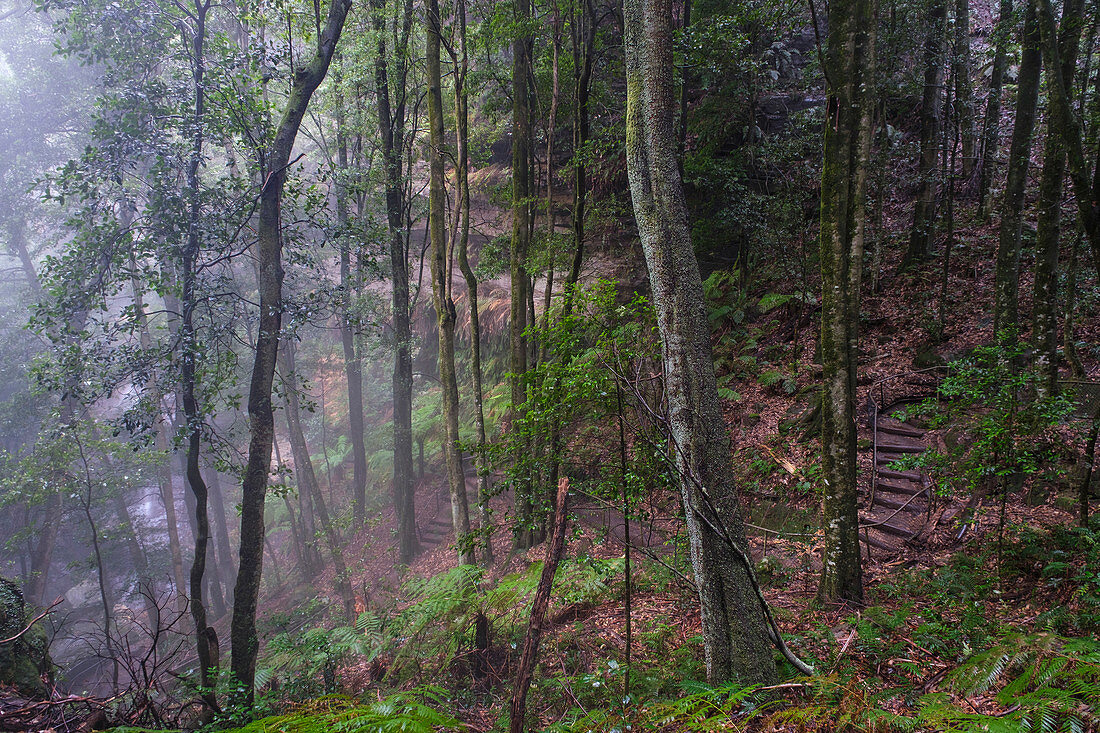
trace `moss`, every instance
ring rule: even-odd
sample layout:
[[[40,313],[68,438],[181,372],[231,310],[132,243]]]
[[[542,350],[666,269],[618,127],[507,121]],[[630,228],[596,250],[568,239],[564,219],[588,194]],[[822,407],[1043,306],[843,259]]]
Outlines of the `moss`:
[[[0,683],[12,685],[23,694],[35,697],[44,697],[48,690],[41,677],[52,674],[52,662],[49,656],[49,644],[47,635],[41,624],[35,624],[15,641],[0,646]],[[0,577],[0,638],[9,638],[22,632],[29,619],[22,595],[16,583]]]

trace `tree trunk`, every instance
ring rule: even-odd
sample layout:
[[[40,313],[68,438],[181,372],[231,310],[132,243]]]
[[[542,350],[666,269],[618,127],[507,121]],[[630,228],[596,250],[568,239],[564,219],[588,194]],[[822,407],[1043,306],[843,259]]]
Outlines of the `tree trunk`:
[[[551,541],[548,545],[542,571],[533,601],[527,630],[520,659],[515,676],[516,680],[510,707],[510,733],[525,733],[526,700],[537,660],[537,656],[550,599],[555,574],[564,552],[567,521],[566,509],[569,485],[568,478],[562,477],[558,484]]]
[[[1058,71],[1062,67],[1057,43],[1052,10],[1048,0],[1038,0],[1040,7],[1040,26],[1044,53],[1052,73],[1048,84],[1051,107],[1059,109],[1058,114],[1067,124],[1062,125],[1061,130],[1080,223],[1089,241],[1098,279],[1100,279],[1100,163],[1095,166],[1091,181],[1089,175],[1089,166],[1083,145],[1083,131],[1081,121],[1073,109],[1068,91]]]
[[[457,0],[455,4],[458,41],[455,78],[456,154],[457,168],[456,173],[460,217],[457,247],[458,264],[467,286],[470,312],[471,373],[477,446],[474,458],[476,469],[482,544],[482,562],[486,567],[494,562],[492,543],[492,520],[490,507],[489,464],[485,451],[487,444],[485,425],[481,357],[481,337],[477,279],[468,259],[470,220],[468,101],[467,76],[469,66],[466,41],[466,0]]]
[[[628,174],[639,234],[646,257],[659,329],[662,337],[671,440],[682,495],[696,585],[701,599],[704,645],[708,680],[716,684],[732,679],[744,684],[770,684],[776,677],[762,607],[755,593],[733,482],[726,429],[719,404],[701,278],[691,242],[687,211],[677,160],[673,118],[675,106],[670,0],[625,0],[624,11],[627,87],[626,145]]]
[[[1060,129],[1072,123],[1063,117],[1063,106],[1055,104],[1049,107],[1039,194],[1032,314],[1032,344],[1036,351],[1035,366],[1041,380],[1041,392],[1048,395],[1054,393],[1057,374],[1058,324],[1058,266],[1061,229],[1060,225],[1066,155]],[[1058,43],[1061,62],[1059,70],[1048,67],[1048,74],[1060,74],[1067,93],[1072,94],[1083,21],[1084,0],[1065,0]]]
[[[450,260],[445,236],[444,141],[440,54],[441,40],[441,23],[438,0],[427,0],[427,48],[428,100],[430,142],[430,228],[431,248],[430,257],[434,307],[437,316],[439,353],[438,359],[444,427],[443,449],[452,509],[452,518],[459,564],[474,563],[474,554],[470,536],[470,525],[458,427],[459,400],[454,359],[454,337],[456,311],[452,296],[450,270],[447,264]]]
[[[955,22],[953,40],[952,76],[954,81],[955,117],[961,143],[962,168],[961,173],[964,180],[969,179],[976,165],[976,133],[974,121],[973,85],[971,78],[971,65],[969,0],[955,0]]]
[[[232,671],[236,678],[235,703],[249,709],[254,699],[255,667],[258,649],[255,620],[262,570],[264,538],[264,502],[270,469],[274,427],[271,394],[281,328],[283,271],[282,264],[281,211],[282,195],[294,142],[313,93],[326,75],[351,4],[349,0],[330,0],[328,15],[312,59],[296,69],[286,106],[267,156],[267,167],[260,193],[257,254],[259,266],[259,325],[248,402],[250,437],[247,463],[242,486],[240,564],[234,595],[235,601],[232,623]]]
[[[339,536],[330,516],[312,462],[301,424],[301,410],[296,381],[297,377],[294,344],[290,339],[283,343],[280,354],[280,377],[284,385],[287,426],[294,460],[294,469],[300,491],[310,496],[316,509],[336,572],[335,584],[344,604],[345,616],[349,623],[354,620],[354,598],[351,587],[349,574],[343,556]]]
[[[519,421],[526,398],[525,375],[528,369],[528,345],[525,333],[528,323],[528,294],[529,280],[526,268],[531,234],[532,206],[531,157],[532,145],[530,87],[533,41],[524,28],[531,18],[531,0],[517,0],[515,6],[516,22],[521,30],[513,42],[512,88],[513,102],[512,145],[512,229],[510,251],[511,306],[510,315],[510,370],[512,423]],[[514,496],[516,516],[514,547],[521,551],[533,546],[542,540],[541,522],[537,514],[532,477],[526,475],[516,477]],[[516,435],[513,441],[516,453],[525,454],[529,448],[522,436]]]
[[[872,121],[875,55],[875,10],[873,0],[834,0],[830,5],[826,71],[829,84],[821,191],[820,238],[822,278],[821,356],[823,367],[822,438],[822,464],[825,487],[823,518],[825,536],[822,573],[818,591],[819,601],[862,603],[863,596],[859,541],[856,471],[856,377],[861,275],[866,216],[866,185]]]
[[[991,71],[989,91],[982,133],[982,153],[979,176],[979,218],[986,222],[991,216],[993,205],[993,199],[990,193],[995,172],[1000,139],[1000,117],[1003,80],[1008,60],[1007,50],[1013,27],[1013,0],[1001,0],[999,19],[995,29],[993,41],[995,47],[994,58]]]
[[[921,111],[921,128],[920,157],[918,169],[919,184],[909,242],[902,264],[902,270],[926,260],[932,255],[936,217],[936,176],[943,95],[946,0],[932,0],[929,12],[930,28],[924,47],[924,88]],[[830,26],[830,37],[834,31]]]
[[[998,339],[1005,330],[1015,330],[1018,325],[1018,302],[1019,264],[1022,234],[1024,198],[1031,148],[1033,130],[1035,125],[1040,77],[1042,62],[1036,0],[1029,0],[1024,23],[1022,59],[1018,76],[1017,106],[1009,157],[1008,168],[1001,218],[994,287],[994,330]]]
[[[406,59],[412,15],[412,0],[405,1],[401,33],[391,58],[397,66],[396,104],[391,104],[386,37],[384,30],[385,0],[371,0],[378,43],[375,65],[375,86],[383,159],[386,171],[385,182],[387,220],[389,230],[395,360],[392,389],[394,446],[393,491],[399,549],[398,557],[401,564],[409,564],[419,551],[415,522],[412,417],[412,371],[408,260],[405,242],[407,204],[402,169],[406,145],[406,123],[405,86],[408,73]]]

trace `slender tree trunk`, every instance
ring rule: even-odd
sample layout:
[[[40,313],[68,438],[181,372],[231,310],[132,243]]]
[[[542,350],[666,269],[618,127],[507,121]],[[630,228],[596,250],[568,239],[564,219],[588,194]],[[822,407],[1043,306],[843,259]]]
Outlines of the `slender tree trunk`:
[[[1018,327],[1018,302],[1019,264],[1022,232],[1024,196],[1036,115],[1042,61],[1036,0],[1029,0],[1025,18],[1023,38],[1023,53],[1018,76],[1016,115],[1010,149],[1007,178],[1002,208],[994,287],[994,330],[999,339],[1002,332]]]
[[[734,679],[743,684],[770,684],[776,677],[763,608],[755,592],[733,481],[727,433],[718,398],[701,278],[691,242],[687,210],[678,166],[673,118],[675,108],[670,0],[625,0],[624,17],[627,81],[626,152],[633,206],[646,259],[663,348],[671,441],[681,490],[696,585],[700,596],[707,675],[712,684]]]
[[[485,424],[481,358],[481,336],[477,278],[468,260],[468,249],[470,225],[469,152],[469,120],[467,78],[469,66],[466,41],[466,0],[456,0],[455,9],[457,24],[458,52],[455,77],[455,96],[457,180],[460,218],[457,248],[458,265],[467,285],[470,314],[471,373],[477,443],[475,457],[482,542],[482,562],[486,567],[494,562],[492,543],[492,521],[490,505],[489,464],[485,451],[487,444]]]
[[[281,213],[282,196],[295,139],[313,94],[326,75],[351,4],[349,0],[330,0],[328,14],[313,57],[297,69],[283,115],[276,130],[267,158],[267,167],[260,193],[257,254],[259,265],[259,325],[248,403],[250,438],[247,463],[242,488],[240,563],[234,595],[235,601],[232,623],[232,671],[236,678],[235,703],[250,709],[254,698],[255,667],[258,649],[255,620],[261,580],[264,540],[264,502],[270,469],[274,427],[271,392],[277,357],[281,325],[283,268],[282,262]]]
[[[1032,345],[1036,348],[1035,366],[1041,378],[1043,394],[1053,394],[1057,375],[1058,321],[1058,268],[1061,227],[1061,209],[1066,163],[1065,148],[1059,128],[1072,123],[1063,117],[1063,107],[1057,104],[1049,106],[1039,194],[1032,314]],[[1059,74],[1067,91],[1072,94],[1083,22],[1084,0],[1065,0],[1058,43],[1061,60],[1060,69],[1049,69],[1048,74]]]
[[[285,392],[287,425],[295,466],[295,473],[300,491],[309,495],[313,500],[336,572],[335,584],[344,604],[345,617],[350,622],[354,620],[354,599],[347,567],[345,563],[337,530],[331,518],[312,463],[302,427],[300,402],[295,381],[297,377],[294,344],[290,339],[282,344],[279,369]]]
[[[977,162],[976,151],[976,131],[974,121],[973,85],[971,75],[970,25],[969,0],[955,0],[954,14],[955,18],[953,41],[952,77],[954,81],[955,117],[961,144],[962,167],[961,174],[964,180],[969,179],[973,172]]]
[[[196,395],[197,379],[196,367],[199,348],[193,323],[194,311],[197,305],[195,268],[202,244],[199,168],[202,162],[205,124],[205,60],[204,51],[207,15],[213,0],[195,0],[192,18],[194,25],[191,56],[194,96],[192,148],[187,170],[188,205],[189,209],[187,237],[183,250],[181,274],[181,313],[178,333],[180,345],[180,382],[186,442],[186,479],[195,501],[194,527],[195,547],[190,574],[190,609],[195,628],[195,637],[199,669],[200,694],[205,704],[213,710],[219,709],[213,687],[218,672],[211,669],[212,655],[209,646],[208,625],[203,593],[203,586],[210,531],[207,509],[207,488],[201,473],[200,462],[203,419]]]
[[[1095,455],[1098,438],[1100,434],[1100,414],[1093,419],[1091,429],[1088,436],[1085,451],[1085,471],[1079,489],[1079,526],[1088,528],[1089,523],[1089,511],[1090,491],[1095,465]]]
[[[875,56],[875,5],[873,0],[834,0],[830,5],[826,66],[829,89],[822,184],[820,231],[822,286],[821,352],[824,387],[822,405],[822,464],[825,486],[823,519],[825,537],[818,597],[822,602],[862,602],[863,594],[859,545],[856,470],[856,380],[860,307],[861,266],[866,217],[866,184],[872,123]]]
[[[527,340],[529,279],[526,268],[531,234],[532,206],[531,160],[532,146],[530,87],[533,41],[524,28],[531,18],[531,0],[519,0],[515,3],[516,21],[521,29],[513,44],[512,88],[513,100],[512,144],[512,229],[510,251],[511,308],[510,313],[510,356],[512,421],[517,422],[521,418],[526,396],[526,374],[529,365]],[[542,540],[541,520],[537,513],[532,476],[518,476],[514,491],[516,515],[515,548],[522,551]],[[517,434],[514,449],[524,455],[531,447]]]
[[[412,372],[408,258],[405,242],[407,203],[402,165],[406,147],[406,123],[405,86],[407,75],[406,57],[412,16],[412,1],[407,0],[404,5],[401,34],[392,55],[398,74],[395,105],[391,103],[386,36],[384,29],[385,0],[371,0],[378,43],[375,64],[375,87],[383,157],[386,173],[385,182],[387,220],[389,230],[395,360],[393,379],[394,444],[393,495],[396,516],[400,563],[409,564],[419,551],[415,524],[412,416]]]
[[[979,176],[979,218],[985,222],[991,217],[993,206],[993,199],[991,195],[992,181],[995,176],[1000,140],[1000,121],[1002,89],[1004,76],[1008,60],[1007,50],[1013,27],[1013,0],[1001,0],[999,19],[995,29],[993,41],[995,49],[990,79],[990,83],[982,134],[982,153]]]
[[[549,605],[554,577],[564,552],[568,516],[566,512],[569,484],[568,479],[563,477],[558,484],[551,541],[548,545],[540,579],[533,601],[521,656],[515,676],[515,683],[510,708],[509,733],[525,733],[526,700],[537,660],[538,651]]]
[[[1079,221],[1089,241],[1098,279],[1100,279],[1100,163],[1094,166],[1091,181],[1089,174],[1089,165],[1083,145],[1083,131],[1082,122],[1072,107],[1069,92],[1058,71],[1062,67],[1053,16],[1049,0],[1038,0],[1040,7],[1040,25],[1043,48],[1050,70],[1048,87],[1051,104],[1066,123],[1061,128]]]
[[[924,45],[924,88],[921,111],[921,130],[920,157],[918,169],[919,184],[909,242],[902,264],[903,269],[927,260],[932,253],[937,212],[936,174],[939,149],[939,127],[941,123],[944,79],[944,59],[946,0],[932,0],[929,10],[930,23],[929,32]]]
[[[458,427],[459,400],[454,359],[454,337],[456,311],[452,296],[448,249],[445,236],[444,141],[440,54],[441,40],[441,22],[438,0],[427,0],[427,47],[428,103],[430,139],[430,178],[429,197],[430,205],[431,269],[434,307],[437,315],[439,352],[438,356],[439,374],[442,390],[442,403],[444,427],[444,456],[446,462],[456,546],[460,565],[474,563],[473,546],[469,537],[470,525]]]
[[[367,467],[363,397],[362,362],[355,344],[355,335],[358,328],[358,319],[353,308],[353,296],[356,290],[351,281],[351,242],[346,237],[340,244],[340,277],[343,290],[340,317],[340,332],[347,387],[350,441],[353,455],[353,473],[352,488],[354,526],[358,528],[363,526],[365,518]],[[337,141],[338,155],[338,184],[336,188],[337,219],[343,229],[349,220],[348,195],[342,177],[348,175],[348,148],[343,97],[338,95],[336,106]]]
[[[596,23],[591,0],[585,0],[578,20],[573,24],[581,26],[574,29],[573,50],[576,97],[574,107],[573,130],[574,180],[572,222],[574,246],[574,255],[564,288],[566,298],[562,315],[566,317],[572,312],[573,292],[579,279],[584,253],[585,223],[588,187],[587,164],[589,133],[589,104]]]
[[[235,566],[233,562],[226,505],[219,473],[213,469],[208,471],[207,485],[209,486],[215,520],[214,527],[214,535],[216,542],[216,551],[215,556],[220,565],[222,578],[227,592],[226,602],[231,605],[232,601],[230,593],[235,582]]]

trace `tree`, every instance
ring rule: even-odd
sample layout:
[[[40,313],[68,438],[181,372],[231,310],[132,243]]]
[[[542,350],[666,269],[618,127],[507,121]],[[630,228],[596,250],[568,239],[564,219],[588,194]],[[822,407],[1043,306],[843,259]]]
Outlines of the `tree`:
[[[255,625],[264,547],[264,502],[271,463],[274,426],[272,387],[277,358],[281,326],[283,281],[281,215],[282,196],[295,140],[313,94],[326,75],[351,6],[350,0],[331,0],[323,29],[318,35],[312,58],[296,69],[283,114],[267,153],[261,184],[257,236],[259,311],[256,347],[248,398],[250,438],[242,491],[239,567],[235,588],[231,638],[232,649],[231,668],[236,680],[234,696],[239,704],[250,708],[254,697],[254,682],[258,643]],[[320,13],[317,9],[317,28],[321,28]]]
[[[1055,103],[1048,109],[1037,217],[1036,256],[1033,285],[1032,312],[1032,341],[1036,349],[1036,366],[1044,394],[1053,394],[1057,375],[1058,277],[1061,209],[1066,163],[1065,147],[1060,130],[1071,125],[1071,121],[1065,118],[1063,106]],[[1077,57],[1083,21],[1084,0],[1069,0],[1064,3],[1058,43],[1061,62],[1059,68],[1053,68],[1048,64],[1048,80],[1060,75],[1062,84],[1070,96],[1073,91]]]
[[[934,241],[937,201],[935,176],[939,157],[939,129],[942,115],[944,71],[944,54],[946,21],[946,0],[932,0],[929,10],[930,25],[924,47],[924,89],[921,108],[920,158],[918,168],[918,190],[909,242],[902,264],[903,269],[931,257]],[[830,28],[830,38],[834,31]]]
[[[712,684],[732,679],[744,684],[767,684],[775,679],[764,610],[755,590],[733,483],[726,431],[719,404],[702,283],[692,245],[678,161],[673,117],[676,103],[673,82],[671,0],[625,0],[624,13],[627,89],[626,149],[628,173],[635,217],[648,266],[655,310],[662,341],[672,447],[681,492],[697,590],[700,596],[707,675]]]
[[[513,42],[512,91],[512,228],[510,248],[511,309],[510,314],[510,371],[512,411],[518,416],[526,399],[525,376],[528,368],[527,309],[529,278],[526,268],[532,233],[534,188],[531,161],[533,141],[530,78],[532,71],[533,40],[528,25],[531,21],[531,0],[517,0],[515,4],[516,35]],[[520,476],[514,491],[516,510],[515,548],[519,550],[527,549],[541,541],[543,533],[531,476]],[[531,446],[517,445],[516,450],[527,452]]]
[[[413,9],[412,0],[405,0],[399,26],[394,33],[396,47],[387,53],[383,0],[372,0],[374,27],[378,40],[375,61],[375,88],[382,157],[385,168],[385,192],[391,269],[394,354],[393,387],[393,441],[394,445],[393,496],[397,525],[400,562],[408,564],[418,552],[414,511],[412,437],[412,340],[409,301],[409,284],[406,221],[409,201],[405,193],[403,162],[411,136],[407,134],[408,115],[407,94],[409,79],[408,45],[411,32]],[[390,84],[389,63],[395,66],[395,86]]]
[[[988,98],[983,125],[981,158],[979,176],[978,206],[980,219],[989,220],[993,206],[993,198],[990,193],[995,172],[995,166],[1000,140],[1000,119],[1002,88],[1008,57],[1007,49],[1011,33],[1014,26],[1013,5],[1012,0],[1001,0],[999,17],[994,32],[994,57],[991,69]]]
[[[1016,112],[1009,154],[1007,178],[1002,206],[998,248],[996,258],[994,293],[994,331],[998,334],[1015,329],[1018,324],[1017,308],[1019,280],[1019,265],[1023,220],[1024,196],[1030,157],[1032,137],[1035,125],[1042,60],[1036,0],[1028,0],[1022,38],[1023,52],[1018,76]]]
[[[829,33],[825,67],[828,91],[821,189],[820,237],[822,281],[821,357],[823,366],[822,427],[822,463],[825,486],[823,521],[825,532],[822,575],[818,591],[818,600],[861,603],[863,596],[858,529],[856,469],[856,376],[862,256],[866,221],[866,185],[872,123],[875,56],[875,0],[834,0],[829,7]]]

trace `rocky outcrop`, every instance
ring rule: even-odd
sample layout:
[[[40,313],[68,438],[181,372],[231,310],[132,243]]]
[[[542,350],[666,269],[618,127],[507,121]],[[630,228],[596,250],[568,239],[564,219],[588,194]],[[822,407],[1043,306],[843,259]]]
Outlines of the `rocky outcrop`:
[[[22,594],[17,584],[4,578],[0,578],[0,640],[16,637],[12,642],[0,643],[0,684],[11,685],[24,695],[44,698],[47,694],[47,680],[52,678],[53,665],[49,655],[49,641],[42,624],[35,624],[24,632],[29,620]]]

